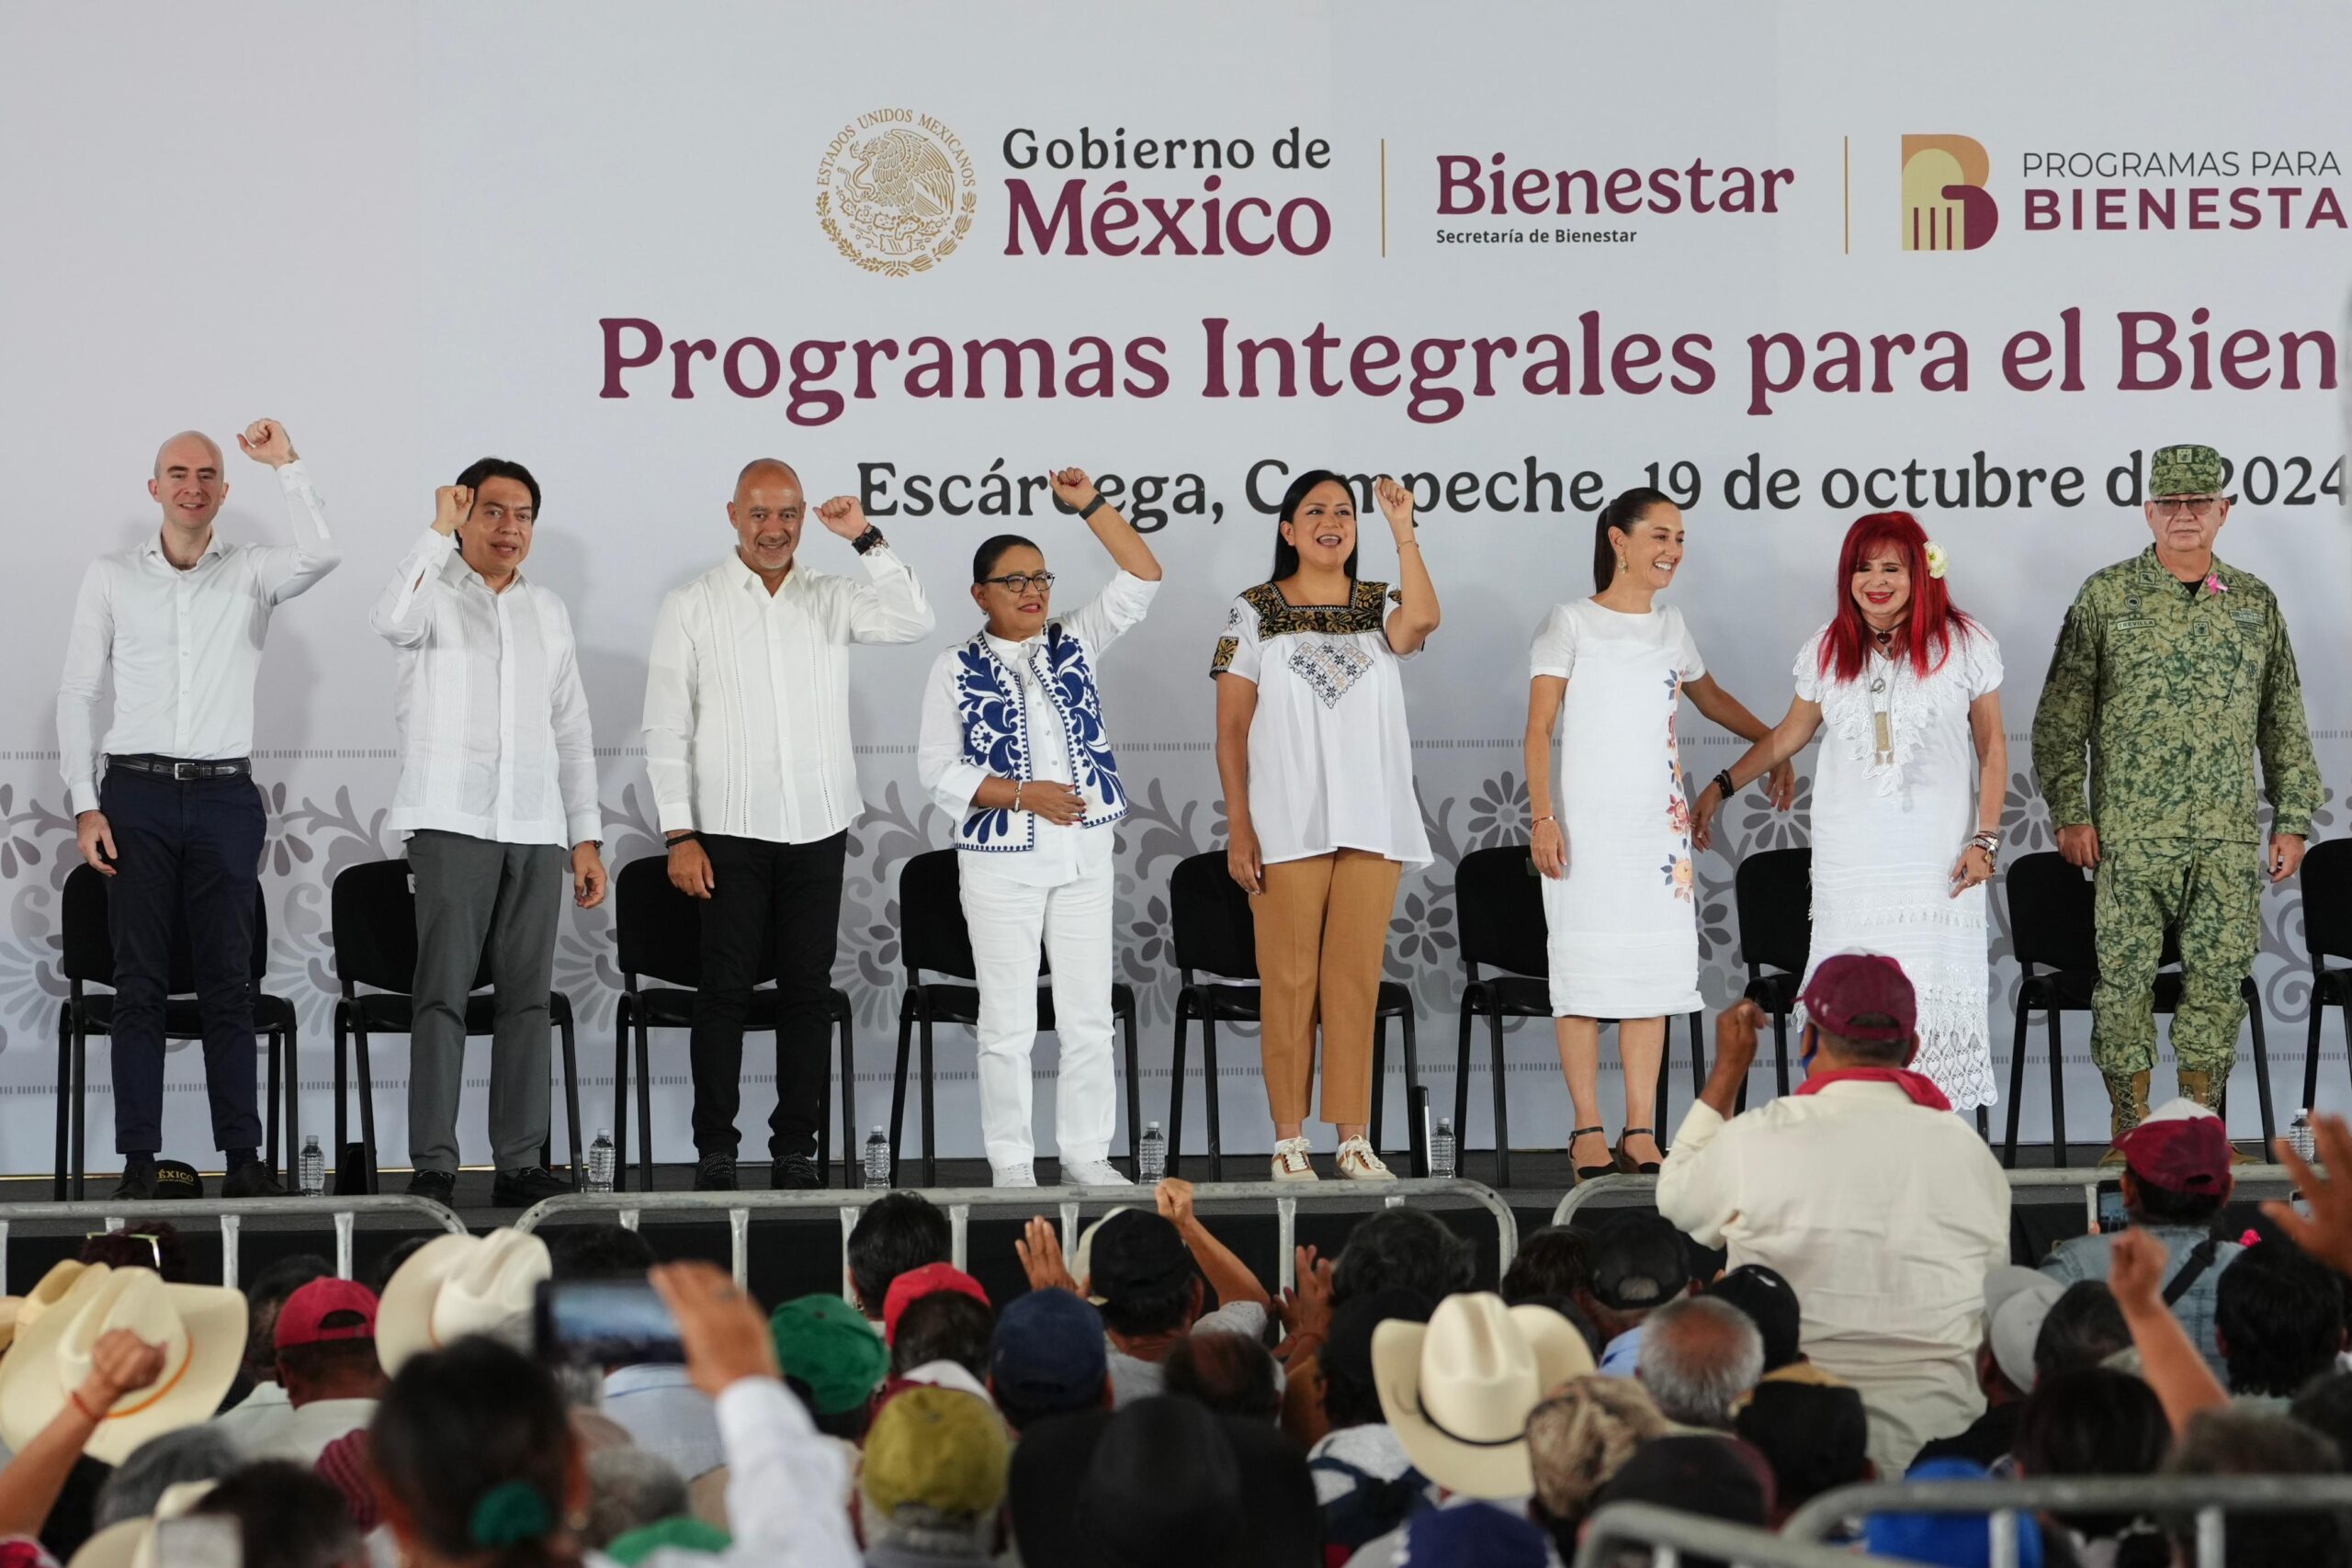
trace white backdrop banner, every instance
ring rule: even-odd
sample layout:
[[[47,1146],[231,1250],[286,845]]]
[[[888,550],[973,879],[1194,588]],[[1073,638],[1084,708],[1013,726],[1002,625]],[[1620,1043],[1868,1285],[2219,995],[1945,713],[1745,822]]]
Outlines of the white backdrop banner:
[[[1616,490],[1653,482],[1683,503],[1690,544],[1673,597],[1727,689],[1769,717],[1785,707],[1792,651],[1835,608],[1834,548],[1859,513],[1907,507],[1949,550],[1953,594],[2007,645],[2007,856],[2052,846],[2024,739],[2060,615],[2083,577],[2147,543],[2137,505],[2147,454],[2173,440],[2217,445],[2240,501],[2220,550],[2279,590],[2296,638],[2321,764],[2336,791],[2348,765],[2342,434],[2352,14],[2334,6],[1930,9],[1826,5],[1090,6],[1061,4],[15,7],[0,13],[9,517],[0,809],[0,1168],[48,1168],[56,1061],[59,887],[73,858],[52,708],[73,590],[89,559],[157,526],[142,481],[164,434],[280,418],[316,475],[347,558],[275,620],[262,679],[256,765],[269,806],[270,985],[300,1003],[308,1126],[331,1114],[332,878],[383,854],[393,771],[390,651],[366,630],[366,611],[448,480],[485,452],[526,462],[547,492],[530,573],[570,604],[595,720],[612,864],[655,852],[638,728],[650,629],[660,597],[731,547],[723,507],[747,458],[789,458],[816,499],[857,493],[943,611],[930,645],[857,652],[853,684],[867,814],[854,829],[838,978],[857,998],[862,1121],[885,1113],[899,989],[897,873],[947,829],[913,777],[918,687],[941,639],[967,633],[965,563],[987,533],[1030,532],[1080,600],[1109,564],[1044,489],[1048,466],[1081,464],[1146,530],[1168,573],[1149,621],[1108,660],[1103,691],[1136,807],[1120,832],[1119,973],[1142,997],[1148,1115],[1164,1116],[1173,979],[1165,888],[1177,861],[1222,842],[1206,663],[1229,597],[1263,577],[1285,476],[1311,466],[1409,479],[1445,624],[1408,677],[1418,776],[1437,863],[1406,880],[1387,961],[1419,998],[1424,1078],[1447,1102],[1462,974],[1451,867],[1470,849],[1523,837],[1526,643],[1548,606],[1588,592],[1591,513]],[[1740,856],[1807,837],[1749,797],[1702,862],[1698,917],[1711,1007],[1746,980],[1729,884]],[[614,950],[607,909],[570,919],[557,982],[582,1010],[589,1126],[608,1122]],[[2266,897],[2259,980],[2288,1108],[2308,1016],[2297,889]],[[1519,1143],[1559,1145],[1569,1123],[1548,1029],[1516,1027],[1510,1067]],[[1262,1148],[1271,1133],[1248,1039],[1225,1052],[1227,1141]],[[233,457],[226,536],[276,539],[286,528],[269,476]],[[943,1050],[942,1150],[978,1152],[967,1036]],[[688,1156],[684,1036],[656,1043],[659,1152]],[[209,1148],[198,1055],[171,1065],[171,1148]],[[377,1051],[384,1157],[404,1164],[405,1050]],[[2080,1019],[2066,1047],[2078,1136],[2103,1123]],[[1703,779],[1738,750],[1693,716],[1684,763]],[[1988,986],[2004,1043],[2017,979],[2001,919]],[[774,1078],[755,1043],[743,1121],[755,1151]],[[93,1065],[94,1165],[112,1160],[104,1049]],[[2329,1030],[2322,1100],[2346,1094],[2341,1036]],[[2039,1030],[2024,1123],[2048,1127]],[[807,564],[851,570],[846,547],[811,529]],[[479,1086],[463,1116],[469,1157],[486,1154]],[[1391,550],[1373,529],[1364,574],[1393,576]],[[2346,830],[2334,793],[2315,833]]]

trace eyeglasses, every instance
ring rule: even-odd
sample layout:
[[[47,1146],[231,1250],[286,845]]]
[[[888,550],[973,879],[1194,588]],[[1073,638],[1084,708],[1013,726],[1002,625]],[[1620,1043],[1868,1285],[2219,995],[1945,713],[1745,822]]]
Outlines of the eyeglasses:
[[[2224,502],[2226,499],[2219,496],[2200,496],[2158,500],[2154,502],[2155,515],[2161,520],[2169,521],[2183,517],[2202,521]]]
[[[1033,586],[1041,590],[1049,590],[1055,580],[1053,572],[1041,570],[1034,573],[1018,573],[981,580],[986,583],[1001,585],[1016,595],[1025,592]]]

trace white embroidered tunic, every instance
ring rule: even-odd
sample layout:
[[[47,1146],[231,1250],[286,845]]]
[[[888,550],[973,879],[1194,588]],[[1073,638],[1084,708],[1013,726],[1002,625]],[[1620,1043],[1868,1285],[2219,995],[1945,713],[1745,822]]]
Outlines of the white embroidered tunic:
[[[1806,976],[1826,956],[1857,949],[1886,953],[1901,963],[1917,995],[1921,1046],[1915,1067],[1933,1079],[1957,1110],[1994,1103],[1996,1096],[1988,1040],[1990,993],[1984,886],[1951,897],[1951,874],[1976,828],[1978,763],[1967,710],[1973,700],[1998,688],[2004,671],[1996,642],[1980,627],[1962,636],[1937,670],[1921,678],[1907,660],[1871,657],[1864,673],[1843,682],[1820,673],[1818,655],[1826,626],[1801,648],[1793,667],[1796,694],[1822,706],[1819,757],[1813,792],[1813,938]],[[1886,714],[1886,748],[1881,750],[1877,715]]]

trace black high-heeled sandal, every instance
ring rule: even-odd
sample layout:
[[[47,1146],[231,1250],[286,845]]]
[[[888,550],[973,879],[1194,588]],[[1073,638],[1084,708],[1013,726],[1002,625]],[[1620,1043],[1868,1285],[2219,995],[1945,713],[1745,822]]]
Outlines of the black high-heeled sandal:
[[[1585,1181],[1617,1173],[1619,1167],[1613,1158],[1609,1162],[1596,1166],[1577,1166],[1574,1168],[1575,1178],[1579,1182]],[[1598,1134],[1605,1136],[1605,1127],[1596,1126],[1573,1129],[1568,1142],[1571,1151],[1576,1141],[1582,1136]]]
[[[1654,1161],[1636,1161],[1624,1152],[1624,1144],[1630,1137],[1639,1134],[1647,1135],[1655,1139],[1655,1129],[1648,1127],[1629,1127],[1623,1130],[1614,1150],[1615,1161],[1614,1168],[1619,1172],[1629,1174],[1657,1174],[1661,1168],[1660,1163]]]

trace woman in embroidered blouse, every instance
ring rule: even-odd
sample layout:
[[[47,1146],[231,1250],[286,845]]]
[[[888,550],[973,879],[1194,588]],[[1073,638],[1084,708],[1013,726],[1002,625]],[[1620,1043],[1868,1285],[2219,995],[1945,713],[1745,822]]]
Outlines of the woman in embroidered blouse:
[[[1400,591],[1359,579],[1356,497],[1338,474],[1318,468],[1298,475],[1283,497],[1272,578],[1238,597],[1216,649],[1217,761],[1228,822],[1228,870],[1251,897],[1261,986],[1261,1055],[1276,1141],[1272,1171],[1276,1180],[1315,1179],[1304,1127],[1314,1081],[1317,1021],[1322,1033],[1322,1114],[1338,1136],[1337,1172],[1350,1180],[1394,1179],[1368,1141],[1371,1041],[1389,919],[1403,867],[1431,860],[1415,792],[1398,660],[1418,652],[1439,622],[1439,606],[1414,531],[1412,494],[1385,475],[1374,489],[1398,551]]]
[[[1806,979],[1826,956],[1858,948],[1886,954],[1900,962],[1917,994],[1920,1045],[1913,1067],[1931,1077],[1955,1109],[1989,1105],[1996,1099],[1990,1054],[1984,884],[1993,876],[2006,784],[2006,750],[1997,694],[2003,669],[1996,639],[1952,604],[1942,578],[1944,558],[1908,513],[1864,515],[1847,533],[1838,565],[1838,612],[1796,655],[1794,700],[1778,727],[1699,796],[1693,828],[1702,847],[1726,793],[1794,754],[1826,726],[1813,796],[1812,941]]]
[[[1654,601],[1672,581],[1685,552],[1682,514],[1664,494],[1640,487],[1617,496],[1596,519],[1595,596],[1554,607],[1533,638],[1525,743],[1534,865],[1542,874],[1555,1037],[1576,1117],[1568,1151],[1579,1180],[1616,1171],[1656,1172],[1662,1159],[1654,1127],[1656,1086],[1668,1017],[1701,1008],[1690,829],[1675,726],[1683,695],[1708,719],[1750,741],[1765,736],[1767,726],[1709,676],[1678,611]],[[1599,1024],[1617,1020],[1626,1122],[1611,1156],[1599,1108]],[[1794,792],[1792,772],[1782,767],[1772,790],[1782,809]],[[1551,795],[1555,720],[1561,787],[1557,815]]]
[[[1086,521],[1118,569],[1102,592],[1072,615],[1049,610],[1054,576],[1032,541],[1006,534],[983,542],[974,558],[972,598],[986,618],[979,633],[938,656],[924,693],[917,770],[927,791],[956,824],[960,897],[977,966],[980,1002],[977,1030],[983,1139],[996,1187],[1035,1186],[1031,1072],[1041,945],[1049,960],[1060,1053],[1056,1116],[1061,1181],[1073,1185],[1126,1185],[1107,1156],[1116,1118],[1112,1057],[1114,830],[1128,807],[1102,718],[1096,668],[1102,650],[1146,615],[1162,573],[1148,545],[1077,468],[1049,476],[1056,500]]]

